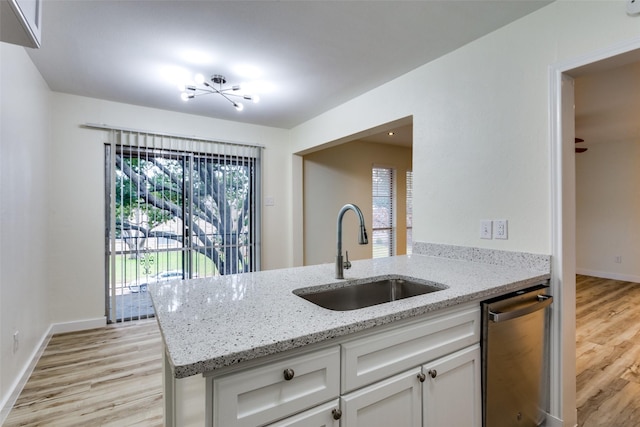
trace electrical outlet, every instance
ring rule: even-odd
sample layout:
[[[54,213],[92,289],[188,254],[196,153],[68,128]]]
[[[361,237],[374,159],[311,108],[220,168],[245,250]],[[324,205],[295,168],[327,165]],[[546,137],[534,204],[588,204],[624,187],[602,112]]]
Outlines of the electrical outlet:
[[[490,220],[481,220],[480,229],[480,238],[483,239],[492,239],[492,221]]]
[[[13,352],[14,354],[18,352],[19,346],[19,331],[15,331],[13,335]]]
[[[494,222],[493,233],[493,237],[496,239],[508,239],[508,224],[507,220],[495,220]]]

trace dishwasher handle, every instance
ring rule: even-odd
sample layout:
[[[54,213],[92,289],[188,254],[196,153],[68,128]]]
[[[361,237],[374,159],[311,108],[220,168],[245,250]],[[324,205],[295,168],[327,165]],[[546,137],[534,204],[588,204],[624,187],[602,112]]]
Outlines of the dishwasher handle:
[[[550,305],[553,301],[553,297],[549,295],[536,295],[536,302],[523,308],[512,311],[496,313],[489,310],[489,319],[496,323],[511,320],[534,312],[542,309]]]

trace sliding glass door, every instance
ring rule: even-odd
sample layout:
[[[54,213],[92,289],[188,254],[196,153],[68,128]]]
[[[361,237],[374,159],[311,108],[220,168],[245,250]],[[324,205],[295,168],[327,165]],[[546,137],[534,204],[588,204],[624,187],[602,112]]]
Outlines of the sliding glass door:
[[[107,229],[106,266],[107,317],[110,322],[144,318],[154,315],[147,289],[157,282],[255,271],[259,269],[259,230],[258,194],[260,150],[255,147],[231,146],[221,143],[189,141],[202,151],[186,149],[184,141],[179,139],[157,140],[158,136],[118,133],[106,148],[107,170]]]

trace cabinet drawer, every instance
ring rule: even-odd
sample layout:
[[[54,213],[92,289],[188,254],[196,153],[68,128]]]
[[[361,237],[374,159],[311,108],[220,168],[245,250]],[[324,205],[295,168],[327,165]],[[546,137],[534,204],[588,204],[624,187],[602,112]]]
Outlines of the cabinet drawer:
[[[434,359],[479,342],[480,328],[480,307],[473,307],[444,315],[432,319],[419,322],[342,344],[341,348],[342,366],[342,392],[348,392],[403,371],[408,367],[422,364]]]
[[[214,379],[213,384],[213,413],[215,426],[234,427],[254,427],[266,424],[312,407],[338,397],[339,393],[340,365],[339,347],[333,348],[310,353]],[[290,370],[294,377],[285,380],[285,370]]]
[[[339,410],[340,406],[338,398],[335,400],[291,417],[269,425],[268,427],[338,427],[340,422],[339,420],[334,419],[333,412],[335,410]]]

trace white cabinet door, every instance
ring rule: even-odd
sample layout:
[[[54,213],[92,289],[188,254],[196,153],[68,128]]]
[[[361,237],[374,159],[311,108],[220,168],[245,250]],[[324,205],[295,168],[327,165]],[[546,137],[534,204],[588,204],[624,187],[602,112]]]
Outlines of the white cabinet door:
[[[425,379],[423,386],[423,411],[424,427],[481,427],[482,420],[481,407],[481,359],[480,346],[475,345],[434,361],[423,366],[423,372]]]
[[[339,396],[340,366],[339,347],[331,348],[300,355],[269,364],[241,371],[213,379],[213,423],[215,427],[252,427],[264,425],[308,409]]]
[[[379,382],[349,394],[341,398],[342,418],[341,427],[421,427],[422,423],[421,404],[421,384],[417,376],[421,373],[420,367],[411,370]]]
[[[464,348],[478,342],[480,338],[480,311],[478,306],[436,316],[373,335],[347,342],[341,345],[342,368],[342,393],[349,392],[406,370],[414,366],[419,366],[426,362]]]
[[[332,401],[286,419],[269,425],[268,427],[339,427],[340,419],[339,404],[339,400],[337,399]]]

